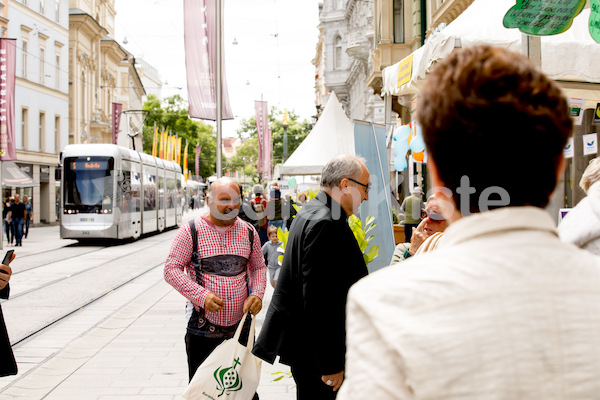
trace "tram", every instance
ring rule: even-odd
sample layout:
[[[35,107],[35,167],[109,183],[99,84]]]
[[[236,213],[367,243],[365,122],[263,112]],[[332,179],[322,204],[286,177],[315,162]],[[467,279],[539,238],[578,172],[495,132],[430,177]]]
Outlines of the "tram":
[[[121,239],[132,238],[137,239],[140,235],[182,225],[182,185],[183,177],[181,168],[178,164],[122,147],[110,144],[67,145],[61,154],[62,169],[60,234],[61,238],[80,239]]]

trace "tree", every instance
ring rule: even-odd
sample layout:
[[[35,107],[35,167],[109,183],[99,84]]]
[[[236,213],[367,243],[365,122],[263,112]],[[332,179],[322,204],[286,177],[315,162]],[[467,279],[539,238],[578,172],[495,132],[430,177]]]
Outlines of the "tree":
[[[269,125],[272,132],[273,151],[272,158],[273,165],[283,163],[283,137],[284,131],[282,123],[283,113],[277,107],[272,107],[269,114]],[[312,130],[312,126],[308,120],[299,121],[299,116],[293,111],[288,112],[289,124],[287,129],[288,143],[288,158]],[[254,145],[258,156],[258,145],[256,123],[255,116],[249,119],[245,119],[241,121],[241,126],[237,133],[240,138],[249,137],[255,140]],[[256,163],[253,165],[256,167]]]
[[[236,154],[226,161],[231,170],[236,171],[243,171],[243,175],[250,178],[254,182],[259,183],[260,179],[257,173],[258,149],[258,142],[257,138],[247,138],[237,150]]]
[[[188,150],[188,166],[190,171],[195,171],[195,151],[196,145],[201,145],[201,153],[199,159],[199,176],[207,177],[214,174],[216,169],[216,135],[212,126],[200,121],[196,121],[189,118],[186,102],[181,96],[177,95],[164,99],[162,103],[155,95],[148,95],[148,101],[142,106],[148,113],[143,131],[143,151],[151,155],[155,121],[159,132],[166,131],[182,137],[182,153],[185,148],[186,138],[189,143]]]

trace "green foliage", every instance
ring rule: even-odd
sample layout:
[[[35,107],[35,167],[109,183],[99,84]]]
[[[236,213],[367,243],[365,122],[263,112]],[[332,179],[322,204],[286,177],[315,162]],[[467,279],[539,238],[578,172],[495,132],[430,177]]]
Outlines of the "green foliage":
[[[288,111],[289,124],[287,129],[288,145],[288,158],[310,132],[312,128],[311,123],[307,120],[299,121],[299,116],[292,111]],[[283,141],[284,131],[282,123],[283,113],[277,107],[272,107],[269,114],[269,125],[272,132],[273,150],[273,165],[283,162]],[[257,139],[256,120],[254,116],[249,119],[244,119],[240,122],[241,126],[237,131],[239,138],[249,137]],[[256,154],[258,154],[257,140],[256,142]],[[257,165],[254,162],[254,167]]]
[[[230,170],[243,172],[243,175],[250,178],[252,182],[259,183],[260,179],[257,173],[258,149],[258,142],[257,138],[247,138],[237,150],[236,155],[226,160],[226,165]]]
[[[202,145],[199,160],[199,172],[201,176],[206,177],[213,175],[216,169],[216,134],[212,126],[189,118],[187,105],[184,99],[178,95],[166,98],[161,102],[155,95],[149,95],[147,102],[142,106],[148,113],[143,130],[143,151],[151,155],[155,121],[159,131],[170,131],[172,135],[176,133],[182,138],[182,153],[185,149],[186,138],[189,142],[188,151],[188,166],[191,172],[195,171],[195,145]]]
[[[380,254],[378,245],[373,245],[367,252],[368,243],[375,237],[372,235],[367,237],[367,235],[376,225],[374,222],[374,217],[370,216],[366,218],[364,229],[361,220],[354,215],[349,217],[348,222],[350,227],[353,232],[360,249],[363,254],[364,260],[367,265]]]

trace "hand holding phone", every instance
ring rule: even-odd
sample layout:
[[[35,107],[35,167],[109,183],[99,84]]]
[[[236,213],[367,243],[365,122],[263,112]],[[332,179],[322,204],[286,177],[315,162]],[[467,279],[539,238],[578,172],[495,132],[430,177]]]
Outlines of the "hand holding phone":
[[[10,249],[12,250],[8,250],[4,257],[3,261],[2,262],[3,265],[9,265],[9,264],[11,261],[13,256],[14,250]]]

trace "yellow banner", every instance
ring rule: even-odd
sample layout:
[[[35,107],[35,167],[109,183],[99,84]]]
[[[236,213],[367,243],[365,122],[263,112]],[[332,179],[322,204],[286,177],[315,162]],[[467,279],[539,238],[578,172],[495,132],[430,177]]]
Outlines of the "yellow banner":
[[[412,76],[413,62],[413,55],[411,55],[402,60],[399,64],[397,88],[399,88],[410,81]]]
[[[185,177],[185,181],[189,180],[188,179],[188,147],[189,143],[186,141],[183,160],[183,173]]]
[[[177,161],[178,162],[176,163],[181,165],[181,153],[182,147],[181,149],[182,142],[182,138],[180,137],[178,138],[177,139],[176,152],[177,158],[176,156]]]
[[[159,153],[158,157],[162,159],[164,159],[164,132],[161,132],[160,137]]]

